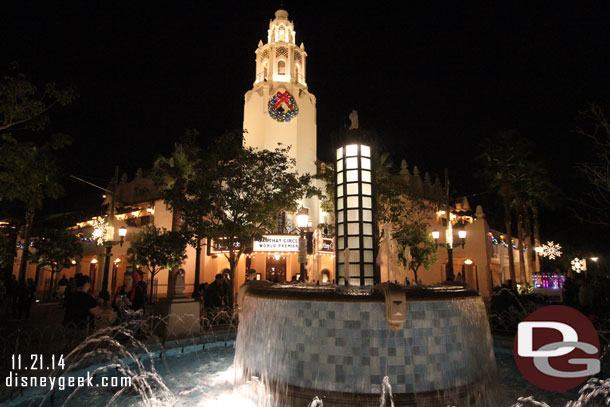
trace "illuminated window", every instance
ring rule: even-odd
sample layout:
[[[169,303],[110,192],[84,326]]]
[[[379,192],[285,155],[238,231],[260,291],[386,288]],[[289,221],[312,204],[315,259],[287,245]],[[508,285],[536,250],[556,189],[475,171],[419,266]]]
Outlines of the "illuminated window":
[[[358,194],[358,183],[348,183],[347,186],[347,194],[350,195],[354,195]]]

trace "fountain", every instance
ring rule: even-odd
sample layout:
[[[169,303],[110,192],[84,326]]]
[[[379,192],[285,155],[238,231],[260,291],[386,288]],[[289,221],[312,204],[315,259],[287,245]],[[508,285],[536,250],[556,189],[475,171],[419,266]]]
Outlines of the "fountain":
[[[354,141],[338,149],[336,165],[337,188],[336,209],[337,285],[330,286],[275,284],[255,282],[243,286],[239,294],[240,324],[236,345],[235,367],[238,384],[257,377],[280,403],[295,407],[306,406],[316,396],[327,406],[380,406],[380,393],[383,405],[434,406],[489,406],[488,388],[494,380],[496,368],[490,331],[483,302],[477,293],[458,286],[407,287],[389,283],[378,284],[380,277],[374,261],[377,256],[374,191],[370,146]]]

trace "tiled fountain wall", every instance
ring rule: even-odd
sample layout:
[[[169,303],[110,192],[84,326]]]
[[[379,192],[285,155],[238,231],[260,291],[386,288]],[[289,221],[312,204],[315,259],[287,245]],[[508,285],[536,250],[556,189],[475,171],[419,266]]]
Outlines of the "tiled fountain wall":
[[[496,370],[492,342],[483,301],[480,297],[468,297],[443,300],[420,300],[407,303],[408,318],[396,332],[390,329],[384,317],[384,302],[327,302],[262,298],[248,295],[244,298],[236,347],[236,371],[248,377],[256,375],[266,380],[304,388],[335,392],[379,394],[383,377],[388,375],[394,393],[417,393],[455,388],[487,379]]]

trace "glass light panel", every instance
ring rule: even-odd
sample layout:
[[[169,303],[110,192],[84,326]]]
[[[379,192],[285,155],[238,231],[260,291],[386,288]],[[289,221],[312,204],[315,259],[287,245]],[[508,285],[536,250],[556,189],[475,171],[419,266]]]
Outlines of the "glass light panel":
[[[355,235],[359,234],[359,223],[348,223],[348,235]]]
[[[364,276],[367,277],[373,277],[374,275],[374,269],[372,264],[365,264],[364,267]]]
[[[342,159],[337,161],[337,170],[338,172],[343,171],[343,161]]]
[[[337,273],[338,275],[342,275],[344,270],[344,264],[340,263],[337,267],[338,273]]]
[[[343,199],[339,199],[341,200],[338,200],[337,205],[337,210],[342,210],[344,207],[344,203]]]
[[[363,261],[367,263],[371,263],[374,261],[373,252],[372,250],[364,250],[363,254],[364,258]]]
[[[349,156],[356,156],[358,152],[358,145],[354,144],[352,145],[347,145],[345,148],[346,154],[344,155]]]
[[[373,241],[372,237],[365,237],[364,236],[363,241],[364,248],[371,249],[373,248]]]
[[[339,239],[338,242],[338,248],[339,250],[343,250],[344,248],[344,239]]]
[[[370,147],[365,145],[361,145],[361,156],[366,157],[370,157]]]
[[[366,210],[366,209],[362,211],[363,216],[363,221],[373,222],[372,221],[372,210]]]
[[[343,251],[339,251],[337,254],[337,261],[340,262],[344,262],[344,253]]]
[[[343,148],[339,148],[338,150],[337,148],[336,157],[337,159],[341,159],[343,156]]]
[[[360,251],[356,250],[352,250],[350,253],[350,263],[353,263],[360,262]]]
[[[347,195],[357,195],[358,193],[358,183],[348,183],[347,186]]]
[[[373,233],[372,228],[372,224],[370,223],[363,223],[363,235],[372,235]]]
[[[337,197],[342,197],[343,195],[343,186],[341,185],[337,187]]]
[[[347,171],[346,180],[348,182],[353,182],[358,181],[358,170],[349,170],[351,171]]]
[[[340,210],[341,211],[337,211],[337,221],[340,225],[341,224],[344,222],[344,211]]]
[[[350,249],[358,249],[360,248],[359,237],[348,237],[348,245]]]
[[[343,183],[343,172],[339,172],[337,175],[337,184],[340,185]]]
[[[371,184],[366,183],[362,183],[362,194],[365,195],[372,195]]]
[[[350,277],[350,281],[349,279],[350,285],[359,286],[360,286],[360,278],[358,277]],[[359,269],[355,272],[359,274]]]
[[[362,169],[365,169],[370,170],[371,168],[371,162],[369,158],[361,158],[361,163]]]
[[[372,278],[365,278],[364,281],[365,286],[373,286],[374,284],[374,279]]]
[[[337,235],[339,236],[343,236],[344,234],[344,226],[345,225],[342,224],[338,225]]]
[[[348,219],[346,220],[351,221],[358,221],[359,219],[359,212],[356,208],[355,210],[348,210],[348,214],[347,215]]]
[[[362,207],[368,209],[372,208],[372,201],[371,197],[362,197]]]
[[[358,161],[357,157],[346,158],[346,169],[357,169],[358,167]]]
[[[350,283],[354,276],[359,276],[360,272],[360,265],[358,264],[352,264],[351,261],[349,266],[350,274]]]
[[[361,170],[362,177],[362,181],[365,182],[371,182],[371,172],[366,170]]]
[[[349,196],[351,197],[347,197],[347,207],[350,208],[357,208],[358,206],[358,197],[356,196]]]

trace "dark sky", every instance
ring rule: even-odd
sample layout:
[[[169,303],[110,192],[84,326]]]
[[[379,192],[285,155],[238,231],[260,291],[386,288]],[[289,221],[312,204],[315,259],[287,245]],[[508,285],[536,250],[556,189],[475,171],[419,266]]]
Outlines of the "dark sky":
[[[321,157],[328,156],[327,134],[342,128],[351,109],[359,110],[361,126],[377,131],[381,143],[399,163],[401,159],[437,174],[448,166],[457,195],[483,192],[480,182],[472,179],[477,166],[472,162],[481,139],[505,128],[515,128],[535,142],[536,152],[550,170],[554,182],[568,195],[581,184],[574,171],[574,164],[591,156],[591,148],[574,133],[580,123],[579,113],[591,103],[610,104],[610,23],[610,5],[606,2],[448,2],[347,2],[285,1],[285,5],[295,23],[298,44],[304,41],[307,53],[307,81],[318,102],[318,150]],[[5,70],[14,60],[35,84],[50,81],[77,86],[80,97],[72,106],[54,112],[52,129],[73,135],[77,141],[66,157],[67,172],[103,179],[110,177],[116,163],[132,175],[137,167],[149,168],[156,154],[167,154],[186,128],[198,128],[205,139],[242,126],[243,96],[254,80],[254,51],[259,40],[265,40],[269,20],[279,5],[279,1],[179,2],[66,0],[61,2],[35,1],[6,2],[0,14],[0,69]],[[563,227],[571,221],[568,209],[544,212],[543,237],[558,240],[601,232],[588,226]],[[70,183],[65,203],[95,202],[95,192]],[[487,204],[488,213],[497,209]]]

